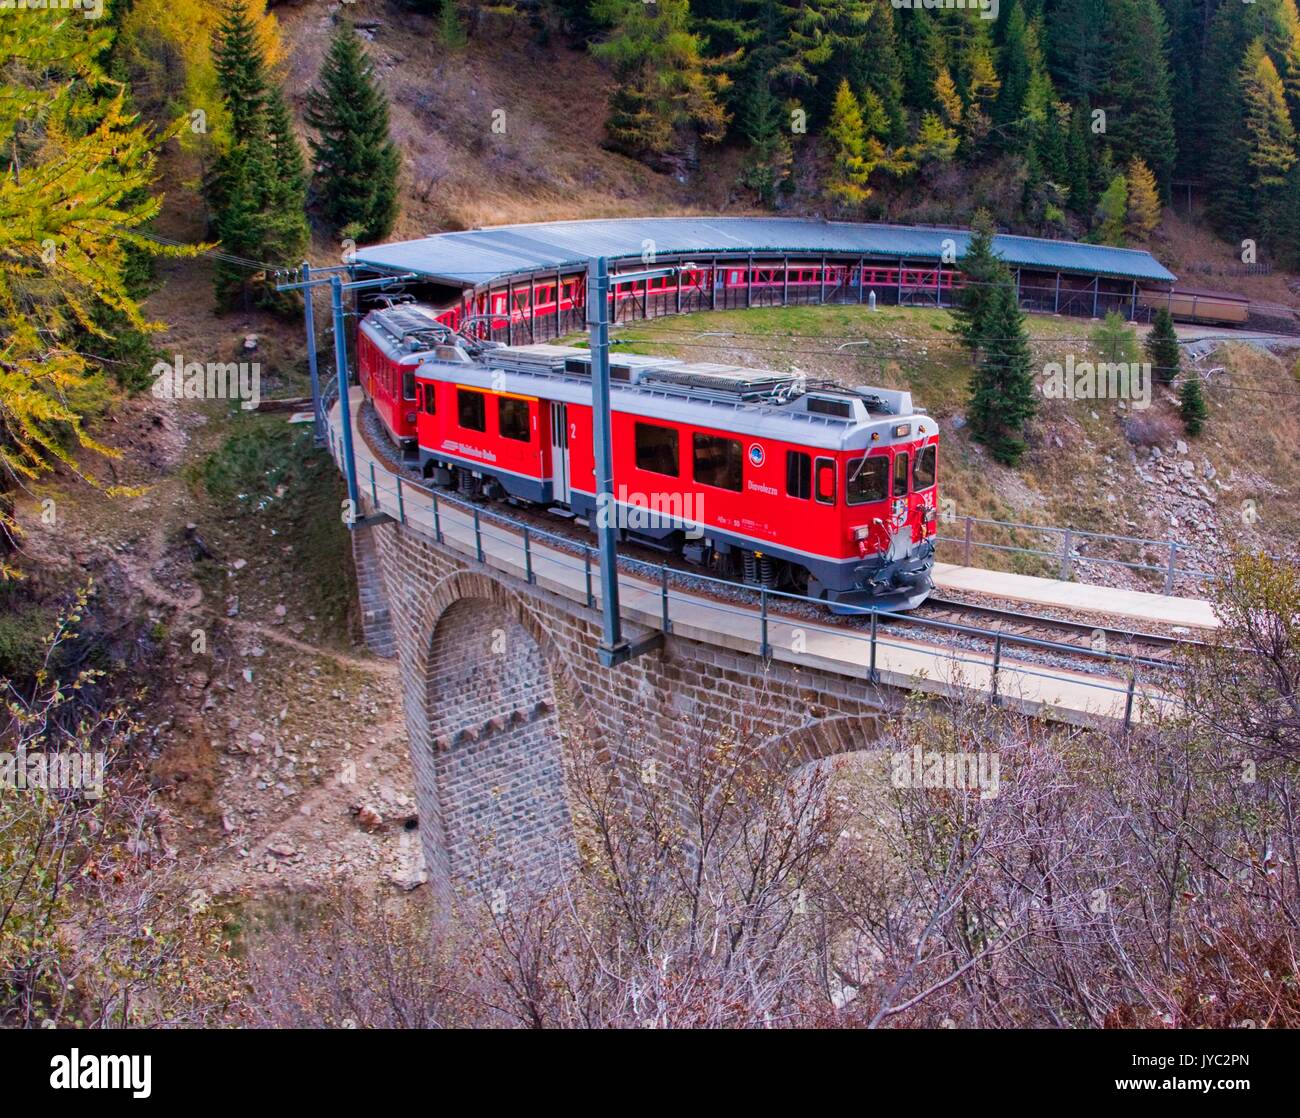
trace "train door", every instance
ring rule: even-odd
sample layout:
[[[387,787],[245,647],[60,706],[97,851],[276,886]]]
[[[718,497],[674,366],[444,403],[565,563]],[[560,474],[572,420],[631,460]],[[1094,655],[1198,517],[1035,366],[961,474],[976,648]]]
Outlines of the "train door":
[[[893,457],[893,470],[891,494],[891,506],[892,522],[890,530],[891,540],[888,558],[895,561],[905,558],[909,554],[912,543],[912,533],[909,521],[910,457],[908,451],[897,451]]]
[[[566,404],[551,402],[550,407],[552,498],[554,502],[568,504],[570,500],[569,431]]]

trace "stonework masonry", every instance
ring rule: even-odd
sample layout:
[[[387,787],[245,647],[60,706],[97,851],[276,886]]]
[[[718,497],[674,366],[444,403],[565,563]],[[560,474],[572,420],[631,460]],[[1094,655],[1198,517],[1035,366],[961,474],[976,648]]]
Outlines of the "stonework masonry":
[[[565,710],[582,721],[586,735],[616,751],[626,741],[652,751],[669,777],[689,735],[728,733],[769,746],[775,763],[790,766],[869,747],[881,716],[902,701],[899,693],[856,678],[779,663],[669,635],[661,648],[614,669],[601,668],[595,655],[601,632],[599,613],[447,549],[413,526],[391,521],[355,528],[354,540],[365,635],[374,652],[398,657],[425,856],[434,893],[444,898],[464,883],[486,890],[509,875],[546,876],[564,868],[574,853],[560,719]]]

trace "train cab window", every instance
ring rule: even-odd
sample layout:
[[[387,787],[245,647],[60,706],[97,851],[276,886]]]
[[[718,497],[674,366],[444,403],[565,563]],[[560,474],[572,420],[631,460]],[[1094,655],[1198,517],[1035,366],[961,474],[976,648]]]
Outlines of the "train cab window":
[[[518,441],[529,442],[531,438],[529,405],[525,400],[502,397],[499,401],[499,428],[501,437]]]
[[[789,496],[805,500],[811,498],[812,488],[812,468],[810,455],[795,451],[787,451],[787,472],[786,491]]]
[[[937,446],[931,445],[921,449],[917,454],[913,468],[913,490],[918,491],[929,488],[935,484],[936,476],[937,452]]]
[[[895,454],[892,493],[893,497],[903,497],[907,495],[909,480],[908,476],[909,454],[905,452]]]
[[[457,389],[458,419],[459,426],[465,429],[481,432],[485,432],[486,428],[485,413],[485,397],[483,393],[464,389]]]
[[[673,477],[679,477],[679,448],[678,433],[675,429],[644,423],[636,422],[634,436],[636,465],[638,469]]]
[[[434,384],[425,384],[423,387],[423,411],[427,414],[432,415],[436,414],[436,390]]]
[[[858,505],[885,500],[888,494],[888,458],[882,455],[853,459],[847,463],[846,474],[846,500],[849,505]]]
[[[403,398],[407,400],[416,400],[416,380],[414,368],[404,368],[402,374]]]
[[[818,502],[834,505],[836,497],[836,473],[834,461],[828,458],[817,458],[815,470],[815,497]]]
[[[743,477],[743,452],[741,443],[736,440],[696,433],[693,437],[694,480],[699,483],[737,492],[742,491]]]

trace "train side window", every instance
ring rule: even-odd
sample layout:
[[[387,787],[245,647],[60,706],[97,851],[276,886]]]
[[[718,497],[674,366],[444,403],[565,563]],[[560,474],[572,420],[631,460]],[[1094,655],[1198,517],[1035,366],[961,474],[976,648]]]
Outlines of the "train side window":
[[[717,436],[698,434],[693,435],[694,480],[699,483],[737,492],[742,491],[743,477],[743,449],[739,441]]]
[[[637,422],[634,430],[635,460],[638,469],[673,477],[679,477],[679,447],[678,432],[674,429],[645,423]]]
[[[921,449],[917,454],[913,468],[913,490],[918,491],[929,488],[935,484],[937,459],[937,446],[932,444]]]
[[[852,459],[846,464],[846,500],[849,505],[859,505],[885,500],[888,494],[888,458],[882,455]]]
[[[836,497],[836,473],[834,461],[828,458],[817,458],[815,472],[815,497],[818,502],[834,505]]]
[[[416,400],[416,380],[414,368],[404,368],[402,374],[403,398],[407,400]]]
[[[892,493],[893,497],[902,497],[907,495],[909,480],[908,474],[909,456],[908,452],[899,452],[894,459],[894,471]]]
[[[531,441],[529,406],[526,401],[502,396],[499,400],[498,418],[500,434],[504,438],[525,442]]]
[[[810,455],[802,452],[787,451],[787,494],[798,499],[810,499],[812,491],[812,468]]]
[[[423,387],[423,411],[427,414],[432,415],[436,414],[436,392],[434,384],[425,384]]]
[[[458,389],[458,420],[459,426],[465,429],[481,432],[486,432],[485,409],[485,397],[483,393],[464,389]]]

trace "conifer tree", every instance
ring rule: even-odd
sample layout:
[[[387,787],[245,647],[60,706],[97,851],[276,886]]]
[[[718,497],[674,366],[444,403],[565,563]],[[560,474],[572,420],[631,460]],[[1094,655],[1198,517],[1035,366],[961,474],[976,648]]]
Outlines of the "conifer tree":
[[[1208,409],[1202,393],[1199,376],[1192,372],[1187,375],[1179,389],[1180,412],[1187,434],[1194,436],[1200,433],[1208,416]]]
[[[1096,219],[1096,234],[1099,242],[1110,245],[1122,246],[1126,243],[1125,231],[1128,209],[1128,185],[1124,174],[1117,174],[1111,180],[1109,185],[1102,194],[1098,204]]]
[[[922,116],[915,144],[915,151],[918,161],[923,165],[945,165],[951,162],[955,156],[959,143],[959,138],[954,131],[944,124],[937,113],[927,110]]]
[[[1281,190],[1275,214],[1274,251],[1281,266],[1292,271],[1300,270],[1300,159],[1293,165]]]
[[[1240,86],[1243,100],[1250,182],[1253,190],[1252,210],[1260,238],[1271,244],[1278,225],[1288,174],[1296,161],[1296,134],[1286,107],[1284,86],[1273,62],[1265,50],[1262,39],[1255,39],[1248,48],[1240,71]]]
[[[223,104],[229,119],[229,136],[234,143],[242,143],[264,127],[262,117],[265,107],[269,83],[262,49],[257,37],[251,14],[242,0],[231,0],[223,10],[214,37],[211,51],[216,70]]]
[[[1114,107],[1108,115],[1108,136],[1121,167],[1138,155],[1154,173],[1163,191],[1167,188],[1176,157],[1167,50],[1168,29],[1157,0],[1108,0],[1108,67],[1104,90],[1104,103]]]
[[[978,39],[971,46],[965,60],[965,105],[963,114],[964,138],[967,152],[971,157],[979,154],[992,127],[991,111],[1002,86],[993,61],[991,46],[983,39]]]
[[[296,305],[296,300],[275,292],[271,275],[256,270],[257,263],[274,267],[295,265],[302,257],[308,240],[304,192],[305,172],[300,150],[280,88],[267,72],[261,46],[255,34],[252,18],[244,0],[231,0],[222,15],[214,48],[222,100],[230,119],[230,146],[221,156],[208,191],[214,229],[224,253],[252,263],[219,260],[213,277],[220,308],[254,304],[282,310]]]
[[[688,130],[706,142],[721,141],[730,118],[721,99],[731,82],[716,62],[705,58],[700,38],[690,30],[688,0],[661,0],[648,6],[639,0],[601,0],[592,10],[614,24],[609,39],[592,45],[593,54],[610,64],[617,84],[611,96],[606,131],[610,148],[657,165],[677,153]]]
[[[1015,146],[1014,140],[1024,131],[1017,127],[1025,114],[1033,73],[1033,68],[1030,55],[1029,32],[1024,10],[1019,0],[1014,0],[1005,23],[1001,56],[1001,86],[993,113],[993,124],[1001,131],[1003,146]]]
[[[1128,195],[1126,231],[1129,238],[1138,243],[1145,243],[1160,221],[1161,211],[1159,194],[1155,176],[1139,156],[1135,156],[1129,163],[1126,175]]]
[[[458,13],[455,0],[441,0],[439,12],[439,33],[444,47],[454,51],[464,47],[467,41],[467,37]],[[578,27],[587,26],[580,21]],[[588,30],[594,31],[594,26]]]
[[[953,309],[954,326],[953,331],[973,354],[977,354],[985,345],[988,315],[987,310],[992,291],[1007,275],[1006,266],[993,249],[994,226],[990,214],[981,208],[974,217],[967,247],[959,262],[959,268],[964,280]]]
[[[1060,102],[1052,102],[1033,129],[1033,152],[1036,156],[1046,179],[1068,193],[1071,181],[1068,127],[1070,107]]]
[[[785,117],[780,103],[765,78],[755,81],[745,107],[745,134],[751,146],[742,179],[745,184],[757,192],[764,205],[771,207],[776,204],[778,192],[787,187],[793,157],[792,146],[784,125]]]
[[[1163,384],[1170,384],[1180,372],[1181,352],[1172,316],[1167,308],[1161,308],[1157,313],[1151,330],[1147,336],[1144,346],[1147,357],[1151,364],[1154,376]]]
[[[989,447],[995,459],[1006,465],[1017,465],[1026,450],[1024,428],[1037,409],[1028,339],[1012,278],[1003,265],[1004,274],[992,288],[982,313],[984,343],[981,347],[971,385],[968,418],[974,438]]]
[[[849,209],[857,207],[867,200],[871,192],[867,184],[872,168],[867,159],[867,143],[862,112],[848,83],[845,79],[839,85],[825,135],[831,151],[832,165],[825,186],[826,196],[837,205]]]
[[[964,111],[964,106],[958,89],[947,67],[942,65],[939,70],[933,85],[934,98],[945,121],[951,128],[956,129],[961,125]]]
[[[333,230],[362,242],[380,241],[392,230],[398,210],[397,181],[401,159],[389,133],[389,106],[353,26],[347,20],[340,22],[322,68],[319,87],[310,94],[305,119],[319,134],[311,144],[315,168],[312,185],[325,220]]]
[[[1213,16],[1201,66],[1201,89],[1213,95],[1199,97],[1197,166],[1207,180],[1207,215],[1220,232],[1234,237],[1250,234],[1258,236],[1258,180],[1251,170],[1251,135],[1247,125],[1247,103],[1243,79],[1248,75],[1257,83],[1264,79],[1257,61],[1248,69],[1245,64],[1253,43],[1260,39],[1289,99],[1291,95],[1289,81],[1300,91],[1300,31],[1297,27],[1294,0],[1262,0],[1250,5],[1221,4]]]
[[[1087,123],[1089,106],[1085,103],[1072,109],[1067,141],[1067,181],[1069,208],[1079,215],[1091,215],[1096,202],[1096,194],[1093,187],[1094,171],[1091,146]]]
[[[1052,77],[1065,99],[1075,104],[1096,102],[1101,92],[1101,85],[1105,73],[1107,48],[1104,40],[1106,24],[1106,0],[1055,0],[1050,9],[1049,33],[1047,39],[1047,63]]]

